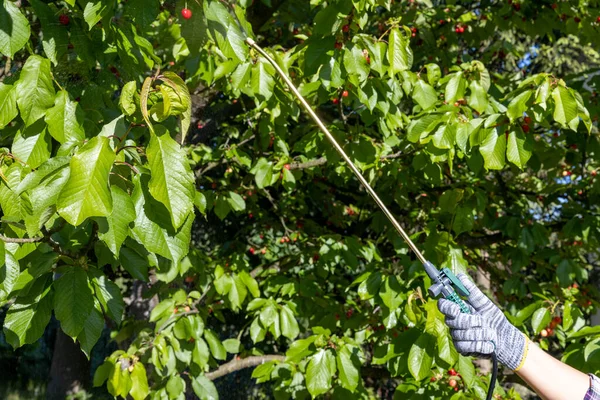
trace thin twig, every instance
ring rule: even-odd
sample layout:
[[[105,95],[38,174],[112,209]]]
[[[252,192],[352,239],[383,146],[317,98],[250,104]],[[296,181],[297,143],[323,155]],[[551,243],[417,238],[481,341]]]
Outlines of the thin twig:
[[[272,361],[276,361],[281,362],[285,361],[285,357],[281,355],[263,355],[261,356],[252,356],[241,359],[237,357],[227,363],[222,365],[216,370],[205,374],[205,377],[212,381],[221,377],[242,369],[253,367]]]

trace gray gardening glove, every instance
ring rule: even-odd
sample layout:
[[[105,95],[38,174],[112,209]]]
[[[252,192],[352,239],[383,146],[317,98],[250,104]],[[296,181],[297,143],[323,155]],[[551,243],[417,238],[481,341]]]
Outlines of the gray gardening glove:
[[[527,342],[525,335],[509,322],[500,309],[486,296],[480,290],[465,274],[459,274],[458,277],[470,293],[468,297],[468,302],[471,306],[472,314],[461,313],[459,306],[455,303],[445,299],[439,299],[438,308],[446,317],[446,323],[449,327],[455,347],[460,354],[485,357],[496,351],[498,361],[512,370],[520,368],[526,350]]]

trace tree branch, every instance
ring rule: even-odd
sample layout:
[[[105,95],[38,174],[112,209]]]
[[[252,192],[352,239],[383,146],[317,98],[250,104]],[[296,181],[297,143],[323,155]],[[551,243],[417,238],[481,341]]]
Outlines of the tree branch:
[[[265,355],[261,356],[252,356],[242,359],[235,358],[227,363],[222,365],[217,370],[204,374],[211,381],[239,370],[260,365],[270,361],[276,361],[283,362],[285,359],[285,357],[281,355]]]
[[[0,240],[6,243],[17,243],[21,244],[26,243],[32,243],[41,241],[45,238],[43,237],[23,238],[13,238],[5,236],[0,234]]]

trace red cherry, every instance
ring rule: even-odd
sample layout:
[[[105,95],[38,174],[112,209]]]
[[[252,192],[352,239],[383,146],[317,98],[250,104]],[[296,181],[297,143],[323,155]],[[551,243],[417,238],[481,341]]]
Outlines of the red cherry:
[[[342,49],[343,46],[341,42],[336,42],[335,45],[335,49]]]
[[[553,137],[557,138],[555,137],[559,137],[559,134],[558,133],[554,133],[553,136]]]
[[[284,167],[285,169],[290,170],[291,167],[290,164],[285,164]]]
[[[60,24],[65,25],[63,26],[69,25],[70,19],[68,15],[63,14],[59,16],[59,20]]]
[[[333,100],[332,98],[332,103],[337,105],[339,103],[339,99],[338,98],[334,98]]]
[[[592,170],[591,173],[592,176],[596,176],[597,175],[597,171],[596,170]]]
[[[187,8],[183,8],[181,11],[181,14],[184,19],[190,19],[192,16],[192,12],[191,10]]]
[[[446,20],[442,19],[440,19],[439,22],[440,25],[444,25],[446,22]]]
[[[346,90],[345,89],[342,93],[342,97],[347,97],[349,96],[349,92]]]
[[[531,128],[527,125],[522,125],[522,130],[526,133],[528,133],[530,129]]]
[[[349,32],[350,28],[349,24],[347,24],[342,27],[342,31],[346,33]]]
[[[435,382],[436,380],[436,378],[435,377],[431,377],[430,380],[430,382]]]
[[[251,247],[249,250],[250,254],[254,255],[255,253],[255,249]]]
[[[414,28],[411,28],[411,32],[414,34],[416,34],[418,30],[416,27],[412,27]]]
[[[449,382],[449,386],[453,388],[456,388],[457,385],[457,381],[453,379],[452,378]]]
[[[578,23],[582,20],[578,17],[574,17],[574,21],[577,23]]]
[[[552,9],[555,9],[559,6],[555,3],[553,3],[551,6]]]
[[[457,374],[457,372],[452,368],[448,370],[448,374],[452,376],[456,376]]]
[[[523,119],[525,123],[529,125],[531,122],[531,118],[529,116],[525,116]]]
[[[596,20],[596,22],[600,23],[600,16],[598,16]]]

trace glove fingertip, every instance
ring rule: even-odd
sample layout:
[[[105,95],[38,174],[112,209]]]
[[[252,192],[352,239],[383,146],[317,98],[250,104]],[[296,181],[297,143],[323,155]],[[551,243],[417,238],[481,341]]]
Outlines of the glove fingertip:
[[[438,307],[439,311],[443,313],[445,316],[453,318],[460,314],[461,312],[460,307],[455,303],[449,300],[443,298],[438,300]]]

